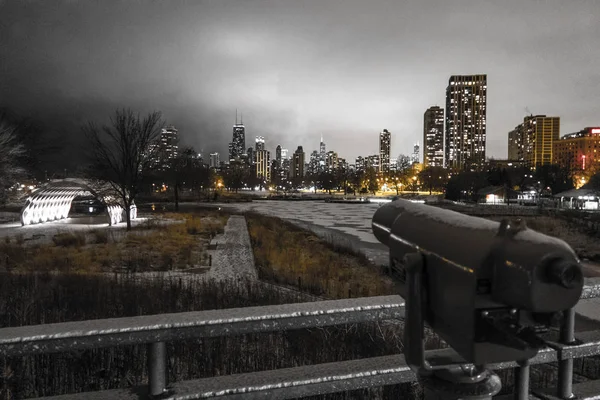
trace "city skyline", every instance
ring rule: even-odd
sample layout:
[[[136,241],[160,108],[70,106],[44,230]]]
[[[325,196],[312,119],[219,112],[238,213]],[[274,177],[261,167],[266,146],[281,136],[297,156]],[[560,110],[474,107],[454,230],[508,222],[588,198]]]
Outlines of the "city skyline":
[[[506,158],[506,133],[531,109],[531,113],[561,116],[561,132],[575,132],[583,126],[598,126],[594,100],[600,90],[595,52],[588,51],[600,45],[600,28],[593,17],[600,12],[600,3],[583,1],[567,5],[561,3],[461,1],[461,7],[443,3],[430,8],[425,2],[361,2],[328,0],[323,2],[227,1],[217,2],[171,2],[164,4],[149,2],[60,2],[58,7],[42,2],[3,2],[0,7],[6,22],[2,27],[3,59],[8,59],[0,78],[0,107],[8,107],[20,115],[41,119],[47,130],[73,148],[81,145],[80,126],[88,120],[104,122],[116,107],[127,106],[137,111],[162,110],[168,124],[175,124],[182,133],[183,142],[207,153],[227,154],[235,107],[243,111],[248,137],[263,136],[292,150],[299,144],[308,149],[317,148],[320,134],[348,159],[377,152],[377,142],[370,136],[385,127],[394,133],[391,154],[409,153],[411,145],[422,138],[422,112],[433,104],[444,104],[444,89],[450,75],[482,73],[488,74],[489,96],[486,156]],[[76,158],[56,157],[62,162],[77,162]],[[385,27],[391,25],[402,27],[389,32]],[[225,23],[233,15],[237,24]]]

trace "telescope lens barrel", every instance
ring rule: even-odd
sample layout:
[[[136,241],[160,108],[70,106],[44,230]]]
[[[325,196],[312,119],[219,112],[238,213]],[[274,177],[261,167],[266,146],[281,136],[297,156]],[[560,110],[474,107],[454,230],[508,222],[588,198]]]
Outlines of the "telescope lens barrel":
[[[547,276],[550,281],[563,287],[569,289],[573,288],[580,284],[583,279],[583,275],[581,270],[578,265],[572,263],[567,260],[559,259],[555,259],[550,262],[546,269]]]

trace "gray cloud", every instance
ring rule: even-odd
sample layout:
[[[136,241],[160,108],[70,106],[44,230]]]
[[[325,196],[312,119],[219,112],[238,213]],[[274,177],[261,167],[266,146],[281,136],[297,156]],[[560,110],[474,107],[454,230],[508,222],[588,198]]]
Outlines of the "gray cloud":
[[[348,159],[377,152],[377,135],[384,127],[393,132],[392,153],[409,153],[415,141],[421,141],[423,111],[432,104],[444,105],[445,88],[450,74],[488,73],[488,155],[506,157],[506,133],[521,121],[527,106],[532,112],[560,115],[563,134],[600,123],[597,113],[600,53],[599,2],[593,0],[572,2],[558,1],[364,1],[354,0],[240,1],[151,1],[6,1],[0,4],[0,52],[0,105],[65,126],[64,134],[81,144],[77,125],[88,119],[104,120],[113,108],[126,105],[140,111],[163,110],[166,119],[179,128],[185,142],[205,151],[226,152],[236,107],[243,112],[248,136],[265,135],[269,149],[280,143],[291,150],[302,144],[307,151],[317,148],[321,133],[330,147]]]

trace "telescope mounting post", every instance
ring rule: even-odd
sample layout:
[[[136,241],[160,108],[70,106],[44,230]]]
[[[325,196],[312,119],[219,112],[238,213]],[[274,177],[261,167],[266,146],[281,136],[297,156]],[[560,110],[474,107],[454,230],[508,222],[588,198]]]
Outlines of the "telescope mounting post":
[[[501,387],[500,379],[497,374],[480,366],[475,366],[471,364],[447,366],[441,369],[435,369],[431,367],[425,358],[423,345],[424,329],[424,312],[427,299],[426,270],[426,258],[421,252],[407,254],[403,260],[405,266],[407,295],[405,299],[406,304],[405,311],[404,353],[407,364],[417,375],[419,382],[424,387],[425,400],[489,400],[500,391]]]

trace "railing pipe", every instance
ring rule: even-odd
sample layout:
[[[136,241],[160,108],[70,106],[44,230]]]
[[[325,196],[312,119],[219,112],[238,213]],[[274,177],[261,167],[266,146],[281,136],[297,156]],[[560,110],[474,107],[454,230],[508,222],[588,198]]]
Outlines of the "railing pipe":
[[[529,397],[530,368],[530,364],[527,359],[526,361],[520,362],[518,367],[514,371],[514,400],[527,400]]]
[[[558,397],[562,399],[569,399],[573,398],[573,388],[572,384],[573,372],[573,358],[561,360],[560,359],[558,367]],[[574,343],[575,339],[574,331],[575,323],[575,312],[574,308],[564,311],[564,315],[560,329],[560,343],[564,345],[570,345]]]
[[[147,345],[148,376],[148,381],[149,393],[151,397],[162,396],[166,390],[166,346],[165,342],[155,342]]]

